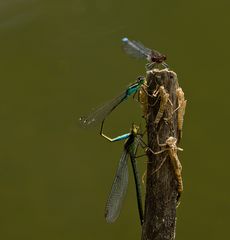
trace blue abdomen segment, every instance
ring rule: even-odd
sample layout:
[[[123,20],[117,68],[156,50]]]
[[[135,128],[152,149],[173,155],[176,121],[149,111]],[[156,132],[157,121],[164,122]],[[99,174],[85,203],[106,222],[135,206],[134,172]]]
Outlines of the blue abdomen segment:
[[[130,137],[131,133],[126,133],[128,134],[124,134],[119,136],[115,138],[113,138],[112,142],[124,140]]]
[[[131,95],[136,93],[140,87],[140,85],[138,84],[136,84],[131,86],[127,89],[126,93],[126,97],[130,96]]]

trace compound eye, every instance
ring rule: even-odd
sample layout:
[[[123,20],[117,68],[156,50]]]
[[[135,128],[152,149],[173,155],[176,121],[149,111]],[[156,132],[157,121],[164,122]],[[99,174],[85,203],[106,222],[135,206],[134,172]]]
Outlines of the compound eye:
[[[136,79],[139,79],[137,80],[141,82],[144,81],[145,78],[143,76],[140,76]]]

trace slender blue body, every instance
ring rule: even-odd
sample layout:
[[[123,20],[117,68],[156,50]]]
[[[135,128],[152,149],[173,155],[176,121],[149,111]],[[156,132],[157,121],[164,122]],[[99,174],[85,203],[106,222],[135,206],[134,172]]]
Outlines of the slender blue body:
[[[85,127],[89,127],[97,124],[98,123],[103,121],[117,106],[125,100],[131,95],[135,94],[145,82],[145,78],[143,77],[139,77],[137,81],[131,85],[117,97],[113,99],[109,102],[97,108],[93,111],[87,116],[83,116],[79,119],[81,126]]]
[[[137,83],[132,85],[127,89],[126,94],[126,98],[127,98],[131,95],[136,93],[140,88],[142,84],[140,86],[140,83]]]
[[[126,133],[128,134],[124,134],[112,139],[112,141],[110,142],[114,142],[124,140],[130,137],[131,133]]]
[[[141,224],[143,224],[143,210],[142,203],[141,186],[139,174],[137,167],[136,156],[137,150],[141,136],[138,132],[139,127],[133,124],[132,128],[130,133],[124,134],[114,138],[110,138],[103,133],[103,128],[104,122],[103,120],[101,127],[100,135],[112,142],[118,141],[126,139],[123,152],[118,165],[117,169],[112,186],[106,205],[105,212],[105,217],[107,222],[112,223],[118,218],[127,189],[128,183],[128,158],[129,156],[132,164],[132,166],[135,183],[136,192],[138,208],[140,220]]]

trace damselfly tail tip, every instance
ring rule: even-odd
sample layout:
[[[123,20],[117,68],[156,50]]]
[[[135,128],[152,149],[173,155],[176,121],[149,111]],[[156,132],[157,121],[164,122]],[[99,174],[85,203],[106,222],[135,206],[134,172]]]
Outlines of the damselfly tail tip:
[[[122,42],[125,43],[129,41],[130,40],[126,37],[124,37],[123,39],[122,37]]]

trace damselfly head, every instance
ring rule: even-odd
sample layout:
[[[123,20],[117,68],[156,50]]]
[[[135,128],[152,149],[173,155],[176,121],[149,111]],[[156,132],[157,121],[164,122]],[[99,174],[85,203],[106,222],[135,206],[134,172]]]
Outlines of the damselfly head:
[[[139,130],[139,126],[134,124],[135,123],[132,123],[132,127],[131,132],[135,135],[137,135]]]
[[[145,81],[145,77],[141,76],[140,76],[137,78],[137,82],[140,84],[144,84]]]

